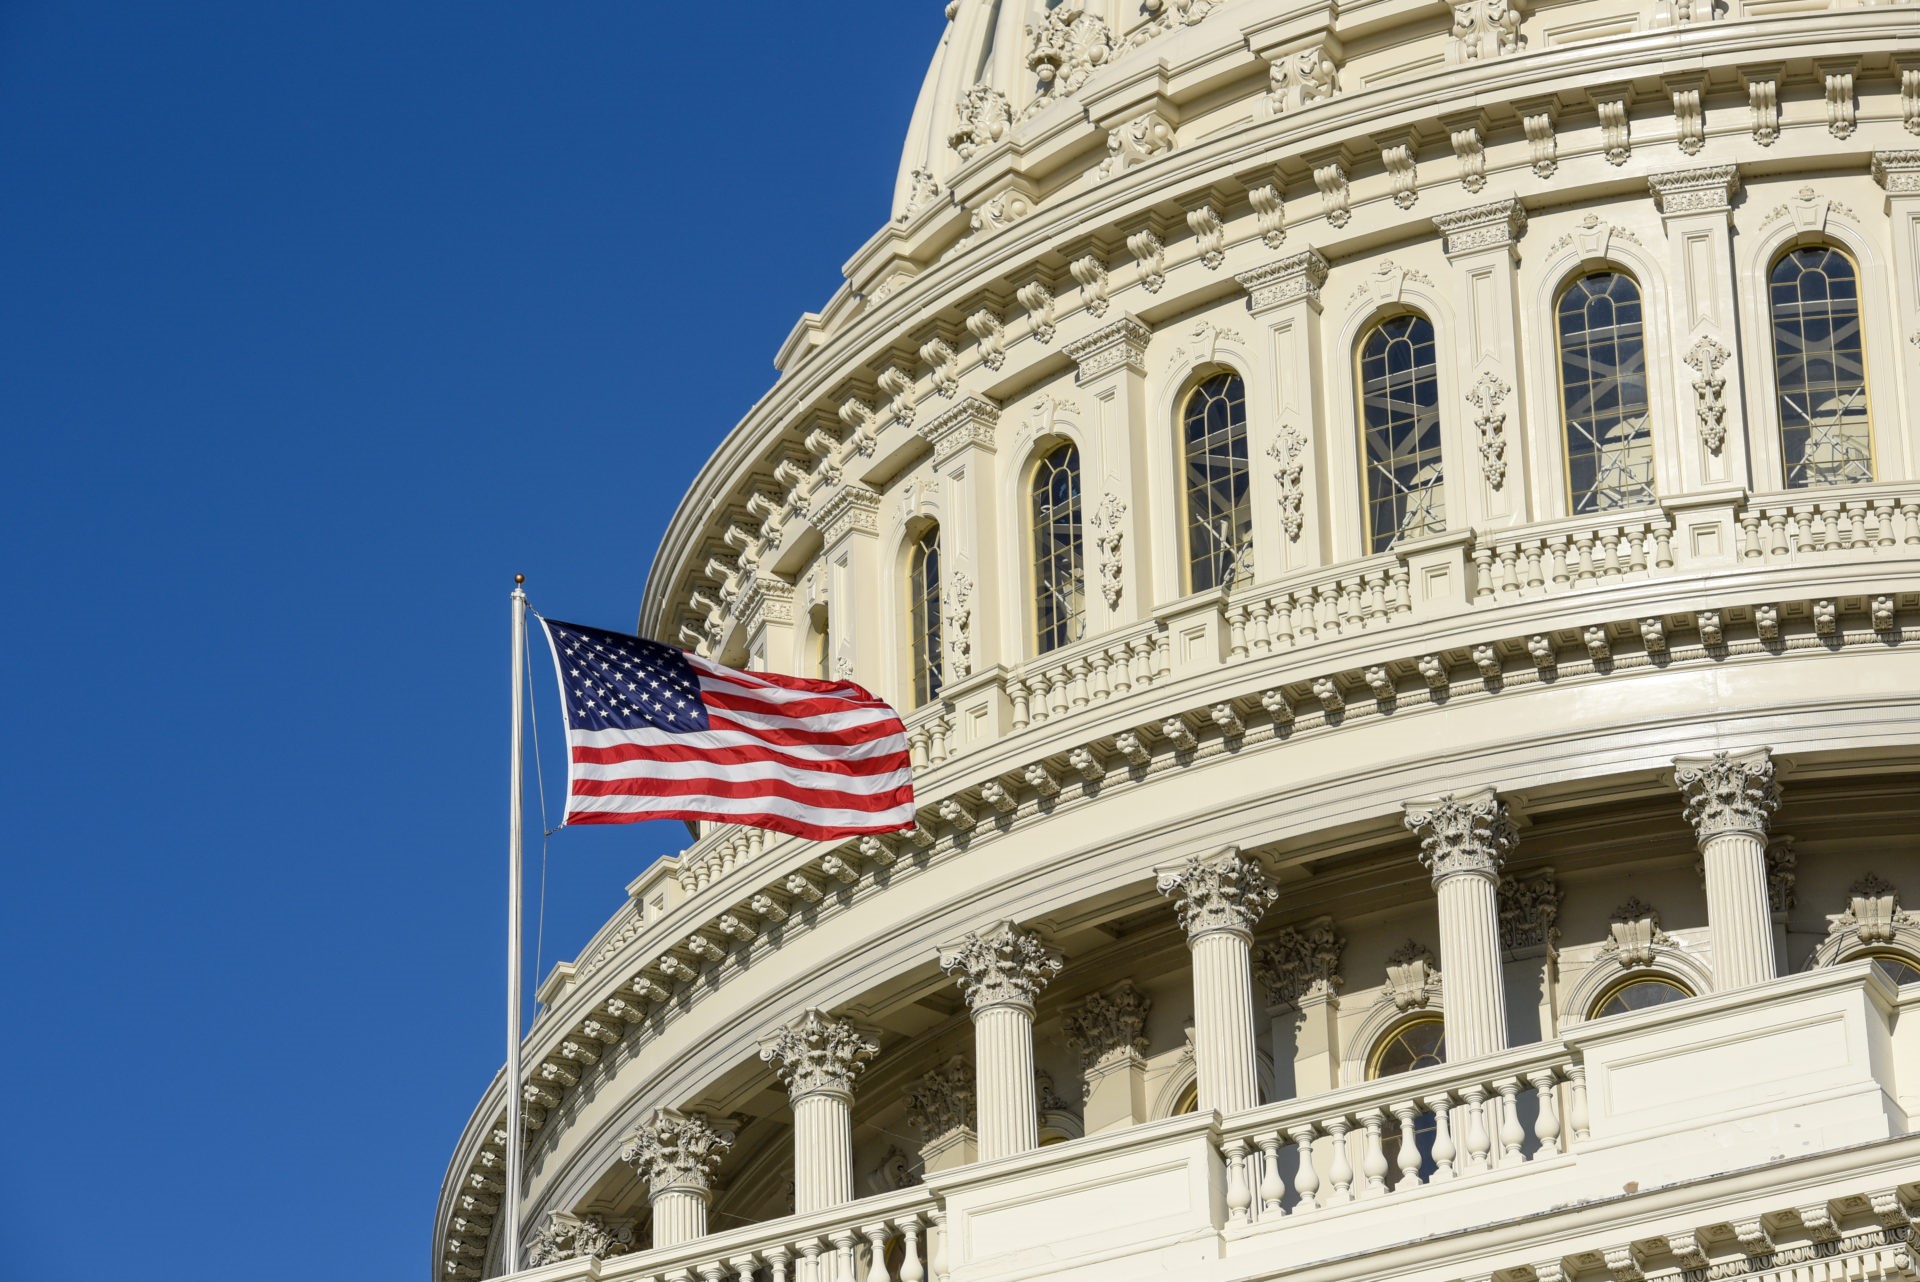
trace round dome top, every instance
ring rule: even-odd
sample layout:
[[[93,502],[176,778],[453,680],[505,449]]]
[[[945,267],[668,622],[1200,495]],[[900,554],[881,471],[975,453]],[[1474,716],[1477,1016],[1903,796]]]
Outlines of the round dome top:
[[[893,204],[893,216],[901,221],[944,195],[953,175],[976,155],[1008,139],[1025,122],[1072,99],[1089,80],[1157,37],[1200,22],[1224,6],[1226,0],[947,0],[948,23],[918,97],[903,152]]]

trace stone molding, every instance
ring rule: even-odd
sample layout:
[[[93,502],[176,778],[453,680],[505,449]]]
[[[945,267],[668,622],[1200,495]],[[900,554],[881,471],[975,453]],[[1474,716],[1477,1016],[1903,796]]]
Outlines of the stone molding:
[[[1498,889],[1498,920],[1502,947],[1508,950],[1528,948],[1551,948],[1560,935],[1556,925],[1560,896],[1553,869],[1544,869],[1524,876],[1502,875]]]
[[[1516,196],[1458,211],[1435,216],[1431,221],[1443,237],[1445,254],[1450,259],[1485,250],[1516,245],[1524,232],[1527,220],[1525,210]]]
[[[1506,805],[1490,787],[1465,792],[1445,794],[1434,799],[1404,802],[1405,826],[1420,838],[1420,861],[1431,873],[1435,884],[1455,875],[1475,875],[1495,880],[1519,841]]]
[[[702,1113],[683,1113],[670,1108],[656,1109],[621,1149],[620,1159],[635,1167],[648,1184],[650,1195],[656,1198],[668,1192],[683,1191],[710,1198],[713,1186],[713,1176],[723,1155],[734,1145],[734,1132]]]
[[[1001,412],[1000,407],[982,397],[968,396],[922,425],[917,429],[933,448],[936,465],[944,463],[970,446],[976,446],[990,451],[994,449],[996,430]]]
[[[875,492],[862,486],[847,484],[836,490],[821,503],[812,520],[826,545],[831,546],[851,531],[873,534],[878,532],[877,515],[881,497]]]
[[[530,1268],[577,1259],[607,1260],[628,1254],[634,1249],[635,1239],[634,1225],[625,1221],[611,1223],[599,1214],[576,1215],[568,1212],[550,1212],[547,1223],[530,1235],[526,1247],[526,1264]]]
[[[1250,940],[1254,927],[1278,896],[1258,859],[1241,853],[1238,847],[1229,847],[1212,857],[1192,856],[1181,864],[1156,871],[1156,886],[1160,894],[1173,898],[1177,919],[1191,942],[1216,933],[1231,933]]]
[[[1730,212],[1732,196],[1739,191],[1740,177],[1738,166],[1724,165],[1657,173],[1648,177],[1648,185],[1658,211],[1666,218],[1699,213]]]
[[[1065,353],[1077,365],[1077,382],[1084,384],[1112,371],[1121,370],[1142,375],[1146,373],[1145,355],[1153,332],[1132,316],[1122,316],[1083,338],[1068,344],[1064,349]]]
[[[830,1094],[850,1099],[855,1079],[879,1049],[878,1044],[867,1037],[849,1021],[839,1019],[818,1008],[812,1008],[760,1042],[759,1059],[775,1066],[777,1075],[795,1102],[813,1094]]]
[[[1770,818],[1781,802],[1769,749],[1759,748],[1736,753],[1723,751],[1706,756],[1685,756],[1675,759],[1675,782],[1683,796],[1685,816],[1701,842],[1726,833],[1742,833],[1764,839]]]
[[[1267,313],[1301,298],[1316,308],[1321,303],[1321,291],[1330,270],[1329,262],[1316,250],[1310,247],[1262,267],[1237,275],[1235,279],[1247,294],[1249,311],[1256,315]]]
[[[1065,960],[1035,933],[1019,929],[1012,921],[1002,921],[939,949],[940,969],[954,976],[970,1009],[976,1014],[997,1007],[1014,1007],[1031,1012],[1036,996],[1063,966]]]

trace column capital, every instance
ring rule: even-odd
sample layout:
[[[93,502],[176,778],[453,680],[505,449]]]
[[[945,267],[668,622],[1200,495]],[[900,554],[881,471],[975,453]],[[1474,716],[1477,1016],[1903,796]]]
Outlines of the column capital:
[[[1889,197],[1911,197],[1920,195],[1920,149],[1874,151],[1871,158],[1871,173],[1874,181],[1883,187]]]
[[[854,1080],[880,1048],[851,1023],[811,1007],[794,1020],[761,1040],[758,1054],[763,1061],[775,1065],[776,1073],[794,1101],[816,1094],[830,1094],[850,1098]]]
[[[669,1108],[656,1109],[621,1149],[620,1159],[634,1166],[648,1183],[650,1196],[657,1197],[672,1191],[686,1191],[706,1198],[712,1191],[712,1176],[723,1154],[733,1147],[734,1133],[700,1112],[684,1114]]]
[[[1214,933],[1233,933],[1250,940],[1254,926],[1278,897],[1258,860],[1241,852],[1235,845],[1211,857],[1192,856],[1182,863],[1157,870],[1157,890],[1174,899],[1178,919],[1192,941]]]
[[[1145,374],[1145,354],[1152,332],[1133,316],[1127,314],[1064,347],[1065,354],[1078,366],[1077,382],[1083,384],[1118,368],[1140,374]]]
[[[1663,172],[1648,176],[1648,185],[1659,213],[1665,218],[1702,213],[1719,213],[1730,217],[1731,198],[1740,188],[1739,168],[1733,164]]]
[[[1700,842],[1726,833],[1745,833],[1764,839],[1771,814],[1781,803],[1770,751],[1763,747],[1736,753],[1724,752],[1675,758],[1675,781],[1683,797],[1686,817]]]
[[[1442,235],[1444,252],[1449,259],[1482,250],[1513,247],[1524,232],[1527,220],[1523,205],[1516,196],[1433,217],[1431,222]]]
[[[1015,1007],[1031,1012],[1036,995],[1064,965],[1060,954],[1046,945],[1037,934],[1018,929],[1012,921],[1003,921],[939,949],[939,963],[943,971],[954,975],[971,1010],[976,1014],[995,1007]]]
[[[577,1215],[562,1211],[549,1212],[548,1222],[529,1237],[526,1249],[527,1265],[532,1267],[578,1259],[607,1260],[628,1254],[633,1250],[635,1237],[632,1221],[609,1221],[599,1214]]]
[[[942,464],[972,445],[991,452],[994,448],[996,427],[1001,413],[1000,407],[987,399],[970,395],[924,424],[918,432],[933,448],[935,466]]]
[[[954,1056],[921,1079],[905,1096],[909,1122],[919,1130],[927,1141],[932,1142],[957,1132],[973,1130],[975,1123],[976,1091],[975,1075],[971,1065],[962,1057]]]
[[[1298,300],[1304,300],[1316,309],[1320,306],[1320,293],[1330,269],[1327,260],[1315,249],[1310,247],[1234,277],[1247,294],[1249,311],[1257,316]]]
[[[1252,959],[1253,972],[1275,1001],[1298,1004],[1305,1000],[1332,997],[1342,982],[1339,972],[1345,941],[1328,917],[1297,927],[1286,928],[1255,946]]]
[[[1142,1034],[1152,1000],[1128,979],[1108,989],[1092,994],[1064,1014],[1063,1029],[1067,1042],[1080,1056],[1084,1067],[1090,1069],[1143,1053],[1148,1046]]]
[[[877,514],[881,496],[864,486],[846,484],[832,493],[818,506],[811,522],[820,531],[824,543],[830,547],[851,531],[857,530],[871,535],[878,532]]]
[[[1471,874],[1495,880],[1519,839],[1506,805],[1490,786],[1468,792],[1446,794],[1434,799],[1404,802],[1406,827],[1420,838],[1422,864],[1430,870],[1435,885],[1454,875]]]

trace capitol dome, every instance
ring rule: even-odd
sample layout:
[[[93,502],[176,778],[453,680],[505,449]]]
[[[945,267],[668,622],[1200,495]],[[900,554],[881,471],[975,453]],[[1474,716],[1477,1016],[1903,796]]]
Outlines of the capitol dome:
[[[823,844],[715,824],[638,878],[584,953],[547,976],[525,1050],[526,1133],[508,1137],[497,1079],[457,1144],[434,1222],[435,1276],[764,1282],[957,1282],[1186,1276],[1370,1282],[1912,1279],[1920,1170],[1920,16],[1920,6],[1799,0],[956,0],[908,129],[894,201],[822,310],[802,316],[775,359],[782,376],[692,479],[649,575],[638,630],[730,664],[860,681],[902,709],[914,755],[918,821],[911,833]],[[496,1224],[511,1201],[528,1227],[522,1258],[506,1259]],[[507,1145],[523,1145],[525,1186],[504,1186]]]

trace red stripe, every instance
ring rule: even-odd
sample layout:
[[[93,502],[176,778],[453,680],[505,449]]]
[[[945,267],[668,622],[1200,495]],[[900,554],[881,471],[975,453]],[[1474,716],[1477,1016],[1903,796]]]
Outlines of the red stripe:
[[[830,731],[778,730],[737,722],[723,716],[709,713],[709,728],[750,735],[764,742],[775,745],[846,746],[876,742],[891,737],[904,737],[903,729],[898,721],[882,721]]]
[[[750,800],[765,797],[779,797],[805,804],[861,811],[880,811],[911,802],[910,784],[871,795],[808,787],[789,781],[772,779],[735,781],[715,778],[678,779],[645,777],[612,780],[576,779],[571,790],[574,797],[601,796],[669,796],[712,797]]]
[[[572,759],[581,764],[611,765],[634,761],[705,762],[719,766],[753,763],[772,763],[796,769],[851,776],[877,775],[911,767],[909,754],[903,751],[862,759],[819,760],[794,756],[769,748],[731,747],[703,748],[682,745],[648,746],[623,744],[612,747],[599,748],[575,746],[572,750]]]
[[[856,702],[831,698],[794,700],[783,702],[771,702],[715,688],[703,683],[700,695],[709,708],[720,708],[769,716],[798,719],[854,712],[891,712],[885,704]],[[898,717],[891,717],[893,723],[898,724]]]
[[[872,826],[822,826],[810,824],[783,815],[766,813],[723,814],[696,809],[670,811],[658,810],[641,813],[621,813],[592,811],[568,813],[566,822],[571,825],[632,823],[660,819],[697,820],[758,827],[809,840],[822,841],[869,834],[912,831],[913,825],[889,823]]]

